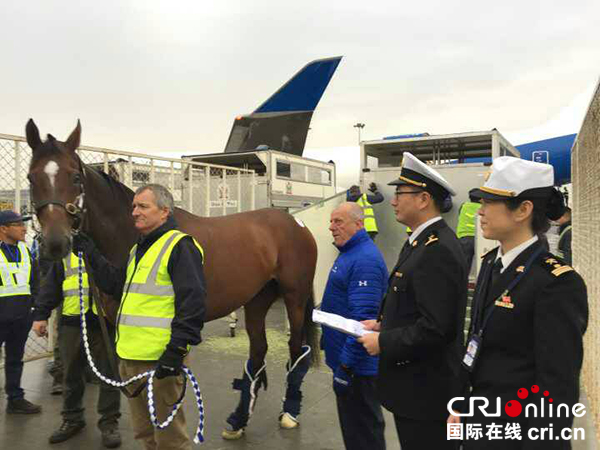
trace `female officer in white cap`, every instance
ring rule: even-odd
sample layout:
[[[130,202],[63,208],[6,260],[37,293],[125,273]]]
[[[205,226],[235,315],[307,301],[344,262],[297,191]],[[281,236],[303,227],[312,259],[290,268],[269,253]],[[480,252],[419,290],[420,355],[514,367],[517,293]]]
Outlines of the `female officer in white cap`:
[[[486,417],[478,408],[463,404],[461,413],[474,413],[461,418],[471,428],[471,435],[464,429],[464,449],[571,449],[569,440],[560,435],[563,429],[571,428],[573,417],[572,408],[579,400],[579,378],[583,355],[583,335],[587,327],[588,311],[586,288],[582,278],[569,266],[545,250],[538,237],[549,228],[549,220],[556,220],[565,210],[563,195],[554,187],[553,166],[509,157],[501,157],[494,160],[490,175],[483,187],[471,191],[472,195],[481,200],[482,206],[479,212],[484,238],[500,241],[500,246],[484,255],[474,297],[470,331],[462,364],[472,389],[470,397],[486,397],[490,403],[486,413],[501,413],[495,417]],[[476,440],[472,430],[481,429],[480,437]],[[449,422],[459,422],[459,418],[450,415]],[[557,418],[557,407],[566,404],[561,411]],[[550,427],[554,431],[541,431]]]

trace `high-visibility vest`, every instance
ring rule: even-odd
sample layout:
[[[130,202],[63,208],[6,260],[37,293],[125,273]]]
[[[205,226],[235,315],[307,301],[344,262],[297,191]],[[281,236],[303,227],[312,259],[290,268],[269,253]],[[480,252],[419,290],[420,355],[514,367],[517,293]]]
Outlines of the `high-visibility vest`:
[[[171,323],[175,315],[175,295],[172,281],[168,272],[168,263],[173,249],[178,242],[187,235],[177,230],[169,230],[153,243],[140,260],[136,261],[137,244],[131,250],[126,272],[126,282],[121,302],[121,307],[119,319],[116,350],[120,358],[132,360],[146,360],[153,361],[158,360],[164,351],[171,338]],[[200,245],[194,240],[195,244],[204,256],[203,250]]]
[[[0,297],[19,296],[24,296],[31,295],[30,279],[32,263],[27,246],[22,242],[18,242],[17,249],[20,255],[18,258],[19,262],[10,262],[2,250],[0,250],[0,277],[2,281],[0,288]]]
[[[458,238],[466,237],[471,236],[475,236],[475,231],[476,215],[481,205],[480,203],[470,202],[465,202],[461,207],[458,220],[457,231],[456,233]]]
[[[363,208],[364,218],[364,227],[367,232],[378,232],[376,221],[373,210],[372,205],[368,202],[366,194],[362,194],[362,196],[355,202]]]
[[[72,253],[63,259],[63,265],[65,274],[62,286],[63,292],[63,305],[62,314],[66,316],[79,316],[80,312],[79,283],[78,268],[79,270],[79,258],[75,254]],[[83,291],[84,313],[88,313],[90,300],[89,295],[89,287],[88,276],[84,263],[83,268]],[[92,304],[92,313],[97,314],[96,304]]]

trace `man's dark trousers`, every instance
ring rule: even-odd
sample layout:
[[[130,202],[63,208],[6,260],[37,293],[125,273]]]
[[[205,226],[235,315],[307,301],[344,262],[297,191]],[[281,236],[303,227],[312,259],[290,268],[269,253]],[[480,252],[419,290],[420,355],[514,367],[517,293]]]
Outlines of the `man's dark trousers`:
[[[64,368],[63,419],[73,421],[84,421],[84,409],[82,405],[82,401],[85,389],[85,370],[88,363],[84,351],[80,327],[69,325],[61,325],[59,333],[59,347]],[[113,427],[117,422],[120,415],[120,390],[105,383],[100,382],[97,409],[100,418],[97,426],[102,430]],[[88,339],[95,364],[102,374],[110,378],[114,379],[108,360],[106,347],[102,339],[101,330],[97,327],[88,327]],[[111,326],[109,334],[113,335],[114,331]]]
[[[4,342],[5,354],[5,389],[8,401],[18,400],[24,398],[24,392],[21,386],[21,380],[23,369],[23,358],[25,346],[32,326],[32,316],[29,314],[25,317],[7,320],[0,319],[0,347]]]
[[[347,395],[336,395],[338,415],[346,450],[386,450],[384,433],[385,424],[380,403],[377,398],[375,387],[375,377],[365,376],[355,376]]]

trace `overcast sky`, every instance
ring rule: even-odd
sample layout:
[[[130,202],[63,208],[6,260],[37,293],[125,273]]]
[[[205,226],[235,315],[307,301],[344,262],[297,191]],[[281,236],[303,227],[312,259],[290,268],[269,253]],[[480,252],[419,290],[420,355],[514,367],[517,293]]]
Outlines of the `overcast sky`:
[[[328,159],[333,153],[345,166],[358,159],[356,122],[364,122],[363,139],[426,131],[432,134],[498,129],[514,144],[578,131],[600,72],[600,42],[597,21],[600,16],[600,2],[593,0],[553,2],[545,1],[368,1],[153,1],[41,1],[3,0],[0,4],[0,97],[2,101],[0,133],[23,135],[27,118],[34,117],[42,133],[51,133],[63,140],[81,118],[85,145],[146,152],[202,153],[219,152],[224,148],[234,117],[253,110],[310,60],[339,55],[345,56],[315,112],[308,138],[306,156]]]

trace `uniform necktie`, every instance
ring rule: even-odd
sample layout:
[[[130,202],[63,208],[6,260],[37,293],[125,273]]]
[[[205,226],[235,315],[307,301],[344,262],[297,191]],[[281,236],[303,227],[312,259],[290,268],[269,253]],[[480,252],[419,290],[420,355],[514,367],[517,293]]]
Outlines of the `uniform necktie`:
[[[499,277],[500,277],[502,268],[503,268],[502,259],[498,258],[494,264],[492,268],[491,279],[491,285],[493,286]]]

